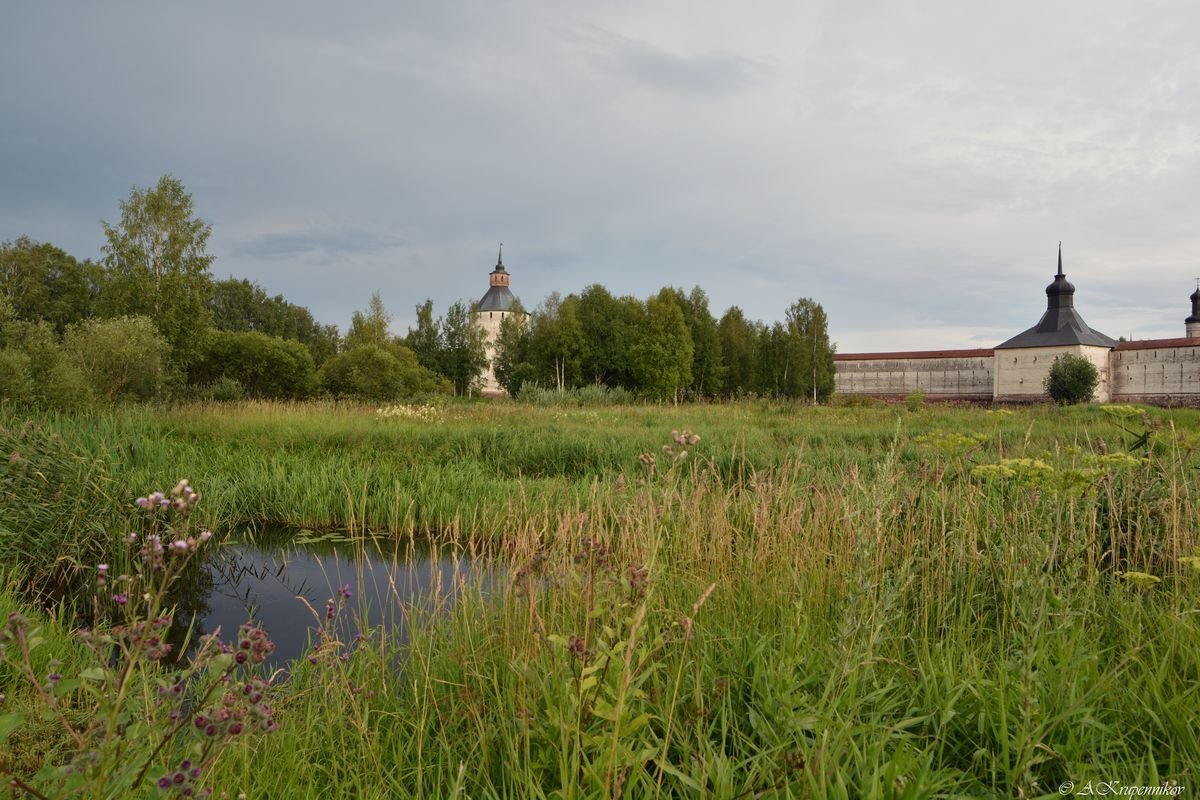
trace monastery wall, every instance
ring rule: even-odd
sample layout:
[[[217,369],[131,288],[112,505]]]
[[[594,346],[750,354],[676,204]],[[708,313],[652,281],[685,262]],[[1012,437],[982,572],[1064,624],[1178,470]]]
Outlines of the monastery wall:
[[[980,400],[991,399],[993,391],[992,350],[929,351],[902,353],[835,354],[835,389],[838,393],[868,395],[884,397],[903,397],[915,391],[921,391],[930,399],[949,399]]]
[[[995,354],[995,399],[1004,402],[1034,402],[1048,399],[1043,382],[1053,362],[1061,355],[1068,354],[1087,358],[1095,365],[1099,374],[1099,384],[1093,398],[1097,402],[1108,402],[1110,397],[1109,376],[1109,348],[1084,345],[1064,345],[1049,347],[1015,348],[996,349]]]
[[[1200,338],[1185,339],[1136,341],[1123,343],[1111,353],[1112,371],[1112,400],[1120,402],[1175,403],[1200,406]]]

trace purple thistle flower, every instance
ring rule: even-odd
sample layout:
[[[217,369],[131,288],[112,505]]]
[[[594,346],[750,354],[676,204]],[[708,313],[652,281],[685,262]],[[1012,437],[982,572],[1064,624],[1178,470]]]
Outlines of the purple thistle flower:
[[[344,599],[349,599],[353,596],[348,584],[343,584],[338,591],[339,596]]]

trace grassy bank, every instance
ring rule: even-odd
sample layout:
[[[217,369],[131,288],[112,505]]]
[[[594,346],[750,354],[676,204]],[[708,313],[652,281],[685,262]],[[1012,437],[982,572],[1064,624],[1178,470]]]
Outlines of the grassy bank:
[[[1200,703],[1200,588],[1196,444],[1200,420],[1194,412],[1112,413],[1096,408],[989,413],[982,409],[847,409],[760,405],[602,409],[536,409],[498,404],[445,408],[432,419],[376,416],[371,409],[318,406],[197,407],[158,414],[134,411],[93,418],[49,417],[4,428],[33,463],[39,441],[63,476],[93,481],[68,504],[30,477],[10,484],[33,495],[44,519],[92,520],[95,535],[122,524],[131,497],[188,474],[214,527],[255,520],[404,532],[428,530],[441,548],[478,540],[511,577],[499,596],[466,584],[452,608],[408,608],[410,641],[405,648],[378,629],[299,664],[277,700],[273,735],[231,743],[212,767],[212,788],[251,797],[538,796],[825,797],[1056,796],[1063,781],[1196,785],[1200,748],[1190,712]],[[695,446],[672,442],[669,431],[687,428],[704,436]]]

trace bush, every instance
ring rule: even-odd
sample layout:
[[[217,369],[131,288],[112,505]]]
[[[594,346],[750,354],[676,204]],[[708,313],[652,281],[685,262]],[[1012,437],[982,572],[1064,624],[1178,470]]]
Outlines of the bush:
[[[62,350],[73,366],[81,372],[97,398],[110,402],[125,400],[145,401],[154,398],[162,388],[169,346],[148,317],[135,317],[104,319],[91,319],[69,327],[63,337]]]
[[[12,349],[2,349],[0,353],[0,401],[9,401],[19,403],[29,402],[35,395],[35,386],[32,376],[29,357],[21,351]]]
[[[243,399],[245,395],[243,388],[236,379],[228,377],[221,377],[201,387],[195,393],[195,399],[207,402],[235,402]]]
[[[335,398],[353,398],[385,402],[408,396],[419,396],[450,393],[450,384],[445,379],[418,365],[412,351],[403,346],[382,346],[369,344],[358,346],[333,357],[322,366],[319,377],[322,388]]]
[[[1048,395],[1056,402],[1063,405],[1089,402],[1092,398],[1099,381],[1098,370],[1092,362],[1080,356],[1065,354],[1056,359],[1044,381],[1044,387]]]
[[[925,398],[925,393],[918,389],[908,394],[905,399],[906,408],[910,412],[917,412],[924,406]]]
[[[190,382],[219,390],[216,384],[223,379],[235,381],[247,397],[266,399],[302,399],[311,395],[316,387],[316,372],[311,354],[305,346],[297,341],[285,340],[259,332],[216,332],[211,334],[202,354],[189,370]],[[239,399],[230,396],[216,399]],[[232,385],[225,383],[224,388],[229,389]]]

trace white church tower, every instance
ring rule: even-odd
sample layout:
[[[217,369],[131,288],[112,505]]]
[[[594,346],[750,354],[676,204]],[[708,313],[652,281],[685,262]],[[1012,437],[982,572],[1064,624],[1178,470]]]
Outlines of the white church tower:
[[[492,364],[495,354],[495,344],[500,332],[500,327],[503,319],[519,314],[527,318],[528,315],[519,310],[519,304],[509,288],[510,276],[503,263],[501,243],[497,264],[489,276],[490,282],[489,288],[475,308],[475,318],[486,334],[486,349],[488,365],[485,371],[482,392],[486,396],[502,396],[507,394],[496,378]]]

